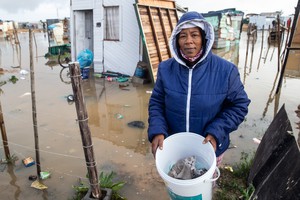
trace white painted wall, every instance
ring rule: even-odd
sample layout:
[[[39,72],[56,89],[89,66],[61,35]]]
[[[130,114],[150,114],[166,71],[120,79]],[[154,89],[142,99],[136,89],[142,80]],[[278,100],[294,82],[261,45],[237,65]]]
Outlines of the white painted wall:
[[[94,68],[95,72],[100,72],[108,70],[130,75],[132,76],[134,74],[136,66],[139,60],[139,40],[140,42],[139,29],[135,9],[133,5],[135,2],[135,0],[72,0],[71,13],[70,17],[71,23],[71,44],[77,44],[76,43],[76,39],[74,37],[74,10],[83,10],[92,9],[93,11],[94,35],[93,33],[94,49]],[[121,41],[103,41],[103,30],[104,26],[103,11],[103,6],[116,6],[116,5],[120,6],[120,25]],[[97,23],[101,23],[101,27],[96,26]],[[76,49],[72,46],[72,52]],[[75,55],[72,54],[73,59]]]

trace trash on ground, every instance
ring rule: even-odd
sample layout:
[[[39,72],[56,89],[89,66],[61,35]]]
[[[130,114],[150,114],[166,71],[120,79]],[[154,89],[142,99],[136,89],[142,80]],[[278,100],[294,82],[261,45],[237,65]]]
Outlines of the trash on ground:
[[[261,140],[257,138],[253,138],[254,143],[259,144],[260,144]]]
[[[35,162],[32,157],[28,157],[28,158],[23,159],[23,164],[26,166],[24,167],[29,167],[35,164]]]
[[[94,73],[94,77],[101,78],[104,76],[102,74]]]
[[[20,96],[21,98],[27,96],[31,95],[31,93],[27,92]]]
[[[128,80],[128,78],[126,77],[119,77],[115,80],[117,80],[117,82],[127,82]]]
[[[227,171],[233,172],[233,168],[230,166],[225,166],[224,169],[229,170]]]
[[[37,180],[35,180],[31,185],[31,187],[41,190],[47,189],[48,187],[41,183]]]
[[[79,53],[77,57],[78,63],[79,61],[80,68],[82,68],[90,66],[92,64],[94,57],[93,53],[92,51],[88,49],[85,49],[80,52]]]
[[[11,66],[11,68],[22,68],[19,66]]]
[[[120,85],[119,83],[119,88],[122,90],[128,90],[128,91],[131,89],[125,88],[129,86],[129,84],[127,83],[121,83]]]
[[[119,88],[129,87],[128,86],[130,85],[127,83],[121,83],[120,85],[119,83]]]
[[[67,98],[68,103],[69,102],[73,102],[74,100],[74,95],[68,95]]]
[[[144,122],[140,121],[131,121],[133,122],[129,122],[128,125],[130,127],[139,128],[144,129],[145,127],[145,126]]]
[[[19,73],[22,75],[25,75],[29,73],[28,71],[23,69],[22,71],[21,69]]]
[[[118,119],[123,119],[124,118],[123,115],[122,115],[118,113],[114,115],[116,116],[115,117]]]
[[[40,178],[44,180],[45,179],[49,178],[51,174],[49,173],[51,172],[40,172]]]
[[[30,175],[28,179],[31,181],[33,181],[37,180],[37,176],[35,175]]]
[[[146,91],[147,94],[152,94],[152,91]]]
[[[231,145],[227,148],[230,149],[237,148],[237,146],[235,145],[229,144]]]

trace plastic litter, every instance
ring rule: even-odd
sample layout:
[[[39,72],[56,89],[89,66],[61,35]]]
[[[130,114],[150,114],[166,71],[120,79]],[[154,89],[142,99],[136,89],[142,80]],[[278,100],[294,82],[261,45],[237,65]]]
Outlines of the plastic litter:
[[[73,102],[74,100],[74,96],[72,95],[68,95],[67,98],[68,103],[69,102]]]
[[[26,166],[24,167],[29,167],[35,164],[35,162],[32,157],[28,157],[24,159],[23,160],[23,164]]]
[[[40,172],[40,178],[44,180],[45,179],[49,178],[51,174],[49,173],[51,172]]]
[[[31,185],[31,187],[41,190],[42,190],[49,188],[45,185],[41,183],[37,180],[35,180]]]
[[[117,80],[117,82],[127,82],[128,80],[128,78],[126,77],[119,77],[115,80]]]
[[[260,144],[261,140],[256,138],[253,138],[254,143],[259,144]]]
[[[115,117],[118,119],[123,119],[124,118],[123,115],[122,115],[118,113],[114,115],[116,116]]]
[[[227,171],[233,172],[233,168],[230,166],[225,166],[224,169],[229,170]]]
[[[133,122],[129,122],[128,125],[130,127],[139,128],[144,129],[145,127],[145,126],[144,122],[140,121],[131,121]]]
[[[29,73],[27,70],[22,69],[22,71],[21,69],[19,73],[22,75],[25,75]]]
[[[37,180],[37,176],[35,175],[30,175],[28,179],[32,181],[33,181]]]
[[[90,66],[92,64],[94,57],[92,51],[88,50],[90,49],[86,49],[80,52],[79,53],[77,57],[78,59],[79,65],[80,63],[80,68],[82,68]]]

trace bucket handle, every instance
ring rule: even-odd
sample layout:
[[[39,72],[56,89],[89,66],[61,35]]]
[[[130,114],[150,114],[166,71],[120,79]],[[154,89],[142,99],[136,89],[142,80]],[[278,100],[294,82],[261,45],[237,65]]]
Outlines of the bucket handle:
[[[216,167],[215,170],[217,172],[217,176],[214,178],[208,179],[203,181],[206,182],[213,182],[217,180],[220,176],[220,171],[218,167]]]

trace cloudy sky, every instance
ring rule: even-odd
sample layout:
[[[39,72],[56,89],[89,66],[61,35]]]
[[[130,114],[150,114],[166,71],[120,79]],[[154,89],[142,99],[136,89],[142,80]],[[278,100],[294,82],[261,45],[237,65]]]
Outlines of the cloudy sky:
[[[70,16],[70,11],[69,7],[70,3],[70,0],[0,0],[0,19],[5,20],[13,20],[21,22],[35,22],[41,20],[56,18],[62,18]],[[189,7],[189,10],[195,10],[203,13],[214,10],[219,10],[229,8],[235,8],[244,12],[247,13],[273,12],[282,10],[284,15],[294,14],[297,4],[298,0],[287,0],[283,1],[277,0],[176,0],[176,2],[185,7]]]

